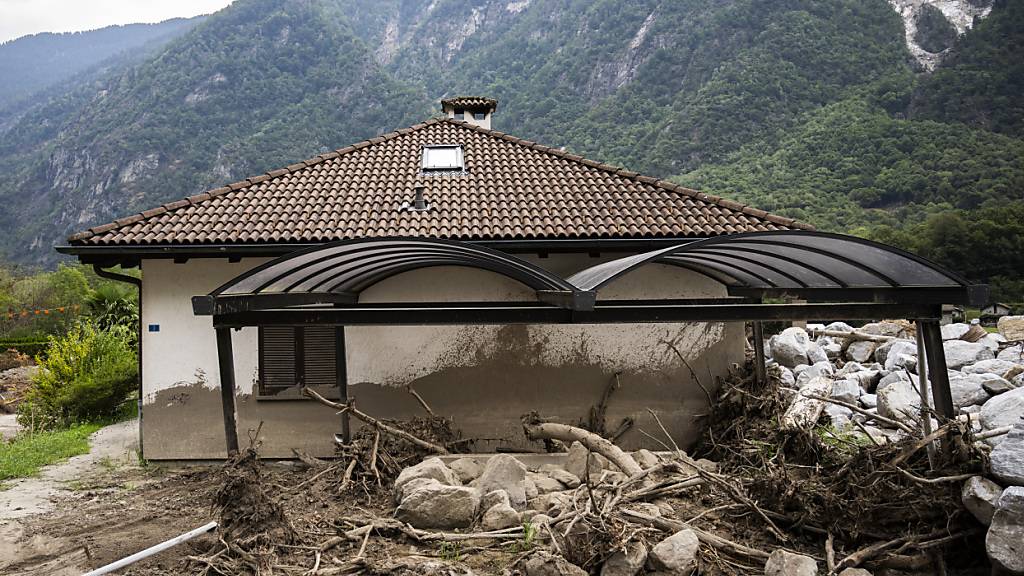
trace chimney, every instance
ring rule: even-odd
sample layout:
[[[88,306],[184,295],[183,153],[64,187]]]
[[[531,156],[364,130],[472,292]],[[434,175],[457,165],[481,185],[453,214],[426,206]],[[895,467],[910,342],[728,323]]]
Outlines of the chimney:
[[[491,118],[497,107],[497,100],[485,97],[469,96],[459,96],[441,100],[442,109],[448,118],[465,121],[470,124],[487,129],[491,129]]]

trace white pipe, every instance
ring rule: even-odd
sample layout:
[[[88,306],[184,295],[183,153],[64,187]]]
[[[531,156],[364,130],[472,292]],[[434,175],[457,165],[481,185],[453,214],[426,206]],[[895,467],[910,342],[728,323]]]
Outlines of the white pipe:
[[[217,527],[218,523],[214,521],[205,525],[171,539],[158,544],[132,555],[87,573],[83,576],[97,576],[109,573],[129,565],[189,540],[195,537],[213,530]]]

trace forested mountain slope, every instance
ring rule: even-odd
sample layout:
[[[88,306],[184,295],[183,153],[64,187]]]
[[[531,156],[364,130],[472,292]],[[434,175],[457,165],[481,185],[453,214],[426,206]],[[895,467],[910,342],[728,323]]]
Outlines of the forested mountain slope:
[[[174,19],[155,24],[136,24],[106,27],[101,29],[83,32],[59,33],[42,33],[25,36],[0,44],[0,77],[5,79],[0,85],[0,110],[42,89],[68,79],[115,56],[124,55],[130,51],[136,55],[141,50],[153,48],[183,34],[200,22],[204,17]]]
[[[7,129],[0,123],[0,201],[11,207],[2,213],[0,240],[8,257],[25,262],[51,262],[53,245],[66,233],[416,122],[436,112],[439,97],[473,92],[500,100],[494,128],[657,176],[670,177],[810,221],[823,228],[891,235],[949,210],[971,219],[983,209],[1021,199],[1022,178],[1019,103],[1005,103],[1019,82],[1021,0],[997,0],[989,16],[935,57],[945,62],[926,74],[908,50],[903,17],[885,0],[408,0],[239,0],[144,60],[87,77],[69,89],[54,90]],[[972,92],[976,76],[987,88]]]

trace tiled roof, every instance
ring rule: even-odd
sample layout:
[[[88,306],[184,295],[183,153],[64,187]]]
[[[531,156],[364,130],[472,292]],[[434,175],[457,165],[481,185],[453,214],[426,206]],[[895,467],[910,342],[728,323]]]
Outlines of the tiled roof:
[[[74,245],[163,245],[312,243],[354,238],[412,236],[467,240],[650,238],[701,237],[744,232],[811,227],[734,202],[527,141],[451,119],[435,119],[276,170],[89,229],[68,238]],[[458,143],[464,148],[465,173],[424,174],[420,170],[423,144]],[[415,213],[402,207],[412,200],[415,186],[424,186],[430,210]]]
[[[441,102],[443,107],[448,106],[455,108],[474,109],[486,109],[492,111],[496,110],[498,102],[494,99],[484,97],[470,96],[458,96],[450,98],[444,99]]]

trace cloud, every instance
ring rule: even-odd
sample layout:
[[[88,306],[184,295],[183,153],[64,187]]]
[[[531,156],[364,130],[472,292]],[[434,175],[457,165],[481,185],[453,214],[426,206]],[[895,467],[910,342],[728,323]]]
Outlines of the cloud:
[[[6,0],[0,0],[0,42],[39,32],[62,32],[91,30],[111,25],[143,22],[150,23],[177,17],[187,17],[214,12],[230,4],[232,0]]]

